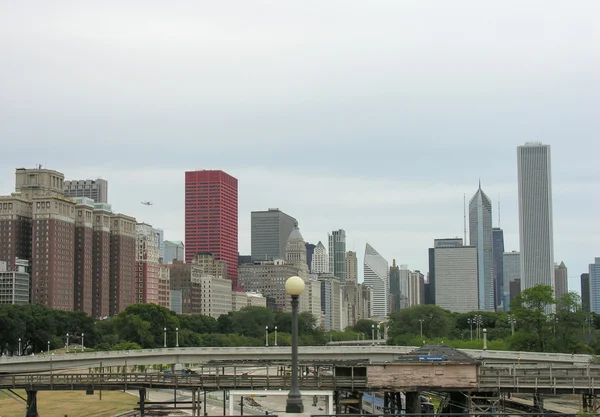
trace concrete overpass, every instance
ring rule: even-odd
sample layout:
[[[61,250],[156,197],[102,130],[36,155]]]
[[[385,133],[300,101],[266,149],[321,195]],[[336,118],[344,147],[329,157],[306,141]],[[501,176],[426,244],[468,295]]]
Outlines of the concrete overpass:
[[[53,370],[86,369],[84,368],[169,364],[207,364],[211,362],[246,362],[250,363],[258,361],[289,362],[291,355],[291,347],[203,347],[173,348],[99,352],[28,356],[0,357],[0,373],[14,373],[43,372]],[[312,363],[348,361],[379,363],[391,362],[397,359],[399,355],[409,353],[417,347],[403,346],[369,345],[367,346],[303,346],[299,348],[299,360]],[[533,365],[539,364],[570,365],[583,365],[588,364],[592,356],[549,353],[467,350],[463,351],[474,358],[483,360],[487,364],[510,364],[514,363]]]

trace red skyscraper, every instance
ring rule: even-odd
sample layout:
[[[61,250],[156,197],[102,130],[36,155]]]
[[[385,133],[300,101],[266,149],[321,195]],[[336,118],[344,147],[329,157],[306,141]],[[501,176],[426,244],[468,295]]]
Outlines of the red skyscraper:
[[[227,275],[233,284],[233,288],[237,287],[238,263],[238,184],[237,179],[220,170],[186,171],[185,182],[185,244],[186,262],[191,262],[195,254],[202,252],[212,252],[215,258],[227,261]]]

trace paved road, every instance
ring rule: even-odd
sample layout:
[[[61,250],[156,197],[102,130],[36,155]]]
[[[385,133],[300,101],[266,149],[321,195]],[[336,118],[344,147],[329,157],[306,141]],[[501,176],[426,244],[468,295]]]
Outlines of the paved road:
[[[291,347],[230,347],[226,348],[206,347],[193,347],[191,348],[174,348],[68,354],[6,357],[0,357],[0,373],[43,372],[53,370],[92,368],[101,366],[105,367],[170,364],[207,364],[211,362],[243,361],[250,362],[260,360],[289,362],[291,355]],[[416,347],[375,345],[377,346],[304,346],[299,348],[299,360],[310,362],[361,361],[379,363],[396,360],[399,355],[413,351]],[[549,363],[560,364],[586,364],[592,358],[588,355],[576,355],[549,353],[493,351],[463,350],[474,358],[483,360],[487,363],[534,363],[545,364]]]

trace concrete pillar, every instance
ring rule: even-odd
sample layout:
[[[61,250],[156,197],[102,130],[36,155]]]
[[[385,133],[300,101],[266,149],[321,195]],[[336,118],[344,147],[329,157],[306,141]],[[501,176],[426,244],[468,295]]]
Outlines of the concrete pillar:
[[[145,405],[146,393],[146,389],[144,388],[140,389],[139,390],[139,403],[140,413],[140,417],[145,417]]]
[[[28,390],[26,391],[27,397],[27,406],[26,417],[39,417],[39,415],[37,409],[37,391],[33,390],[32,391]]]
[[[541,394],[534,394],[533,399],[533,405],[535,409],[539,412],[543,412],[544,410],[544,404],[543,395]]]
[[[416,392],[406,392],[406,414],[421,414],[421,407],[420,394],[417,390]]]

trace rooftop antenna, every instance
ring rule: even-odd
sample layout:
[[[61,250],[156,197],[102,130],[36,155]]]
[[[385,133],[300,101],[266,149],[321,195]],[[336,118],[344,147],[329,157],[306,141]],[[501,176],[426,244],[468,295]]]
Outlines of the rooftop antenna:
[[[463,203],[464,221],[464,241],[463,243],[466,247],[467,245],[467,238],[466,240],[467,232],[467,227],[466,208],[466,192],[463,196]]]
[[[501,216],[500,203],[500,199],[498,195],[498,227],[501,228]]]

